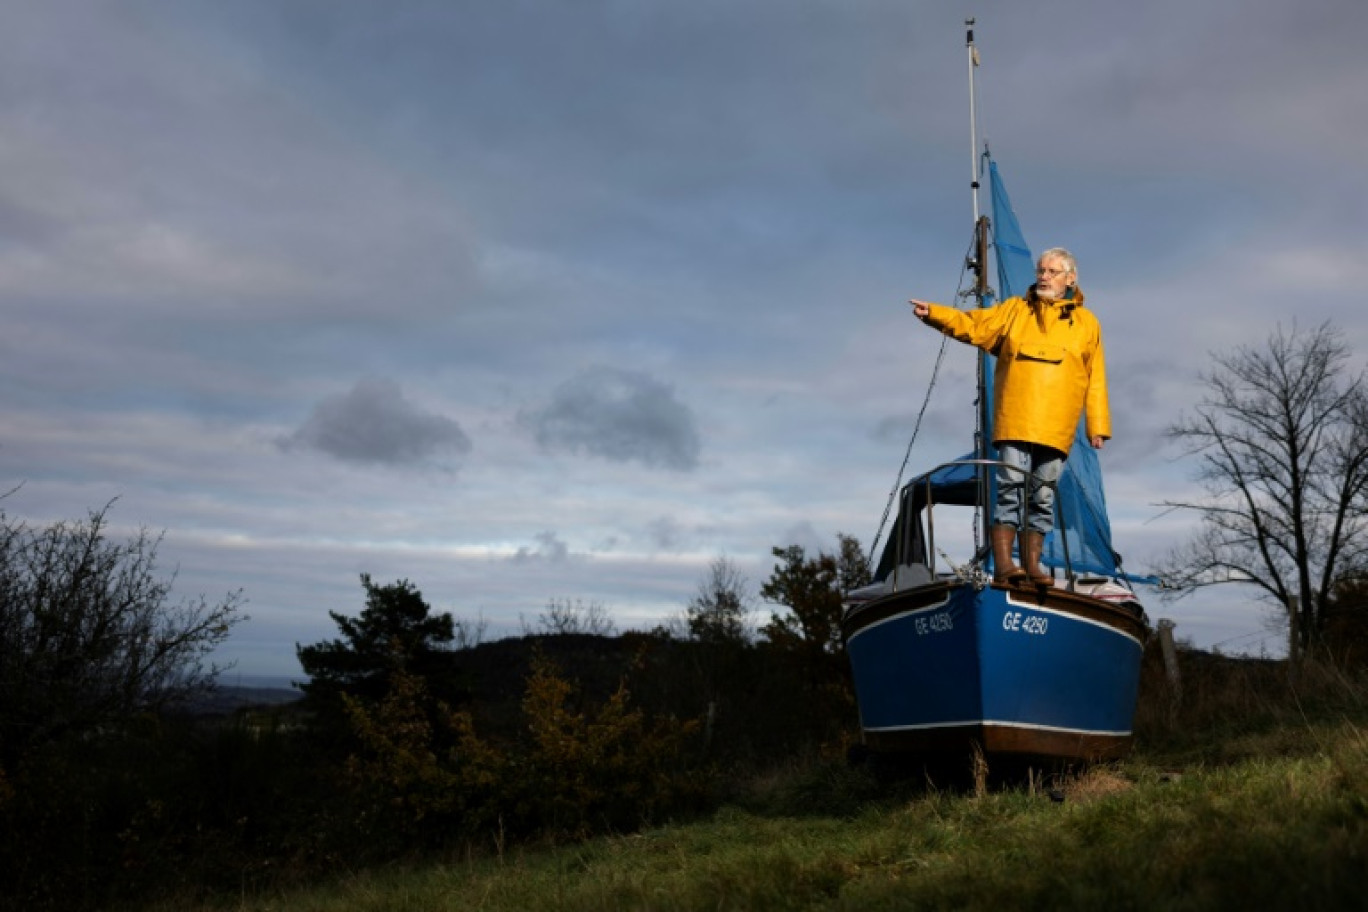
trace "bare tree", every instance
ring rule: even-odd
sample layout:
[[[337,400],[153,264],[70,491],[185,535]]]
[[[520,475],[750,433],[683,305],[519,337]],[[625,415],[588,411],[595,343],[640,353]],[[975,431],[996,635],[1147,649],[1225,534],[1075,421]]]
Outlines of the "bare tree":
[[[1213,354],[1215,369],[1201,378],[1208,393],[1194,413],[1170,427],[1167,433],[1200,459],[1197,474],[1207,496],[1195,501],[1164,501],[1165,506],[1197,513],[1202,523],[1192,541],[1170,552],[1158,572],[1180,592],[1231,581],[1257,585],[1265,598],[1287,612],[1294,656],[1318,636],[1337,583],[1362,575],[1368,562],[1368,391],[1363,373],[1347,377],[1348,350],[1333,325],[1326,323],[1311,331],[1277,329],[1262,348],[1241,347],[1229,354]]]
[[[453,619],[454,647],[458,650],[468,650],[476,648],[483,643],[490,627],[488,621],[481,611],[474,620],[462,618]]]
[[[577,599],[572,602],[569,598],[553,598],[548,601],[546,609],[538,616],[536,628],[530,630],[526,622],[522,623],[524,635],[531,635],[538,630],[547,635],[580,635],[613,636],[616,632],[616,625],[611,615],[602,603],[595,601],[587,602]]]
[[[685,615],[689,636],[704,643],[726,642],[743,643],[749,640],[751,634],[749,618],[753,607],[753,600],[748,581],[732,561],[725,557],[718,557],[709,566],[707,577],[699,584],[698,593],[687,605]]]
[[[240,620],[241,593],[230,593],[222,602],[210,603],[202,596],[177,604],[169,601],[174,577],[163,578],[156,573],[158,538],[143,530],[122,544],[106,538],[108,505],[84,521],[60,522],[38,529],[0,513],[0,764],[12,763],[36,747],[69,736],[84,736],[124,721],[138,713],[158,710],[211,687],[220,667],[204,662]]]

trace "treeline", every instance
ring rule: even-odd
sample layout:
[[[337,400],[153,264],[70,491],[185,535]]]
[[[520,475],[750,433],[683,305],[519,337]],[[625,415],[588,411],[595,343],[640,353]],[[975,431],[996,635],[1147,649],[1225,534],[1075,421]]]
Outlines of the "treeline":
[[[841,536],[836,553],[809,556],[800,548],[775,549],[775,571],[759,590],[774,611],[757,623],[753,595],[730,562],[717,560],[679,616],[653,630],[608,635],[597,607],[552,602],[536,633],[486,643],[450,614],[436,613],[408,580],[382,585],[363,575],[360,613],[332,612],[337,638],[296,648],[306,679],[300,701],[215,716],[196,711],[219,671],[205,660],[242,619],[239,596],[175,603],[155,564],[158,539],[143,532],[125,543],[109,540],[103,509],[83,520],[38,528],[0,516],[0,904],[23,909],[103,909],[166,895],[182,897],[272,888],[358,866],[440,852],[501,852],[521,843],[577,838],[685,819],[730,799],[745,776],[823,752],[842,753],[856,733],[856,715],[838,629],[843,592],[867,581],[868,568],[855,539]]]

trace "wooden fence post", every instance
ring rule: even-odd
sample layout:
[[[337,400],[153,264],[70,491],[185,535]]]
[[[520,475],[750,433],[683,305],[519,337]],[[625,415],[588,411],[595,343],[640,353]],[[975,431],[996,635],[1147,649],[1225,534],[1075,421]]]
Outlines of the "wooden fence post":
[[[1166,674],[1172,687],[1175,701],[1181,696],[1181,679],[1173,633],[1176,623],[1169,619],[1160,619],[1158,623],[1158,633]]]
[[[1287,602],[1287,608],[1289,616],[1289,657],[1291,665],[1296,665],[1301,655],[1300,633],[1299,596],[1289,596]]]

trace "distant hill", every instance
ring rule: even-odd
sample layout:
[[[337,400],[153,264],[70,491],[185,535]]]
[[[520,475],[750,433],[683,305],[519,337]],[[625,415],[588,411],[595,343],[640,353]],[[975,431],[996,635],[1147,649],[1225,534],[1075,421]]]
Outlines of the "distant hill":
[[[272,687],[228,686],[220,685],[212,692],[194,697],[185,708],[193,715],[229,715],[242,709],[254,707],[276,706],[299,700],[303,696],[300,691],[292,688]]]

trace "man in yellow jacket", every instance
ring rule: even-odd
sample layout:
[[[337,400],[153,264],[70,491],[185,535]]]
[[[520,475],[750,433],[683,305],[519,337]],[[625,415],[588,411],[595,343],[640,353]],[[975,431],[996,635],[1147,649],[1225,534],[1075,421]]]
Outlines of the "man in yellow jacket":
[[[1036,281],[1025,297],[1011,297],[995,307],[966,311],[913,299],[914,314],[929,325],[965,343],[979,347],[997,358],[994,388],[993,440],[1001,461],[1014,468],[998,469],[998,493],[990,533],[995,567],[994,582],[1048,585],[1053,581],[1039,566],[1045,536],[1053,528],[1055,484],[1060,476],[1081,414],[1086,416],[1086,434],[1092,446],[1100,450],[1111,435],[1101,328],[1095,316],[1083,306],[1075,259],[1066,249],[1054,248],[1042,253],[1036,268]],[[1012,545],[1019,532],[1023,569],[1012,563]]]

